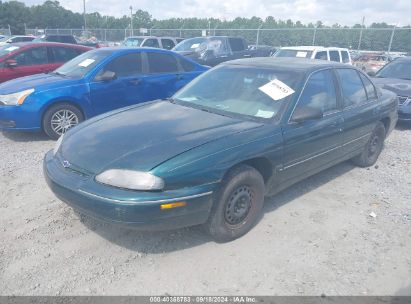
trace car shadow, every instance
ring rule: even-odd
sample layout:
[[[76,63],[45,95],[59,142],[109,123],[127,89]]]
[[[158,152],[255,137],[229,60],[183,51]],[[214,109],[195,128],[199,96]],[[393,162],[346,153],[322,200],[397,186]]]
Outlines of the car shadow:
[[[213,241],[205,232],[201,226],[196,226],[175,230],[156,232],[145,232],[119,227],[115,225],[99,221],[84,215],[78,214],[82,223],[91,230],[107,240],[119,246],[144,254],[159,254],[177,251],[198,246]],[[296,184],[274,196],[266,199],[264,209],[264,213],[271,212],[291,201],[323,185],[355,168],[350,162],[344,162],[326,170]]]
[[[41,132],[20,132],[14,131],[12,132],[2,132],[2,135],[7,138],[13,141],[18,142],[22,142],[41,141],[51,141],[51,140],[48,136]]]
[[[398,121],[396,126],[395,129],[401,131],[410,131],[411,129],[411,122],[405,121]]]

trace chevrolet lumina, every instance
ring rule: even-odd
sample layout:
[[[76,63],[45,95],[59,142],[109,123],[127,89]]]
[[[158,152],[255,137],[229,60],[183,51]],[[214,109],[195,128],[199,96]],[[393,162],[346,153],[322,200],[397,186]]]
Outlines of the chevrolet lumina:
[[[51,73],[39,74],[17,79],[0,84],[0,130],[9,131],[44,131],[49,137],[56,139],[68,130],[84,120],[99,114],[123,107],[156,99],[169,97],[194,78],[209,69],[173,52],[159,49],[141,48],[103,48],[87,52],[73,59]]]
[[[46,154],[44,162],[44,173],[49,186],[58,197],[82,213],[110,222],[143,229],[168,229],[203,224],[216,241],[230,241],[248,232],[261,216],[264,199],[309,176],[345,160],[352,159],[358,166],[365,167],[374,165],[383,147],[383,141],[397,122],[397,96],[391,92],[377,89],[367,75],[352,66],[324,61],[290,58],[255,58],[228,62],[214,68],[195,79],[169,99],[150,102],[110,112],[94,118],[71,130],[59,139],[54,149]]]

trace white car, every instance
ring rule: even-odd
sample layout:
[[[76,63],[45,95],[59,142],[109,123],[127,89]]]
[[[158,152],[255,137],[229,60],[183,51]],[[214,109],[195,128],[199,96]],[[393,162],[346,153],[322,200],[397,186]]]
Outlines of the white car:
[[[29,42],[31,41],[36,37],[32,36],[28,36],[18,35],[14,35],[16,36],[5,37],[1,39],[0,40],[0,46],[1,46],[13,43],[22,42]]]
[[[304,58],[325,60],[332,61],[349,64],[352,64],[351,56],[350,55],[348,49],[344,48],[331,47],[313,46],[299,46],[295,47],[282,47],[272,56],[277,57],[299,57]]]
[[[167,37],[144,36],[131,36],[133,37],[128,37],[123,41],[122,45],[129,47],[149,47],[160,48],[170,50],[177,44],[183,40],[185,40],[183,38]]]

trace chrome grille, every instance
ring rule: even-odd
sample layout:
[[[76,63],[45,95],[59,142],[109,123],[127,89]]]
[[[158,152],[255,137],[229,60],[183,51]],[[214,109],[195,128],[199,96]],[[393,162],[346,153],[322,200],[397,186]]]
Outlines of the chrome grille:
[[[405,103],[408,98],[407,96],[398,96],[399,101],[399,105],[403,105]]]

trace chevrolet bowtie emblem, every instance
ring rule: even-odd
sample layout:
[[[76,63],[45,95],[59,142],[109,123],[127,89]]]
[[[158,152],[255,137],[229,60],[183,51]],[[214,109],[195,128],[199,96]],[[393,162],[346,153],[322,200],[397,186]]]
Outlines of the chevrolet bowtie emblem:
[[[62,162],[63,167],[66,168],[70,167],[70,165],[71,165],[69,161],[65,160]]]

